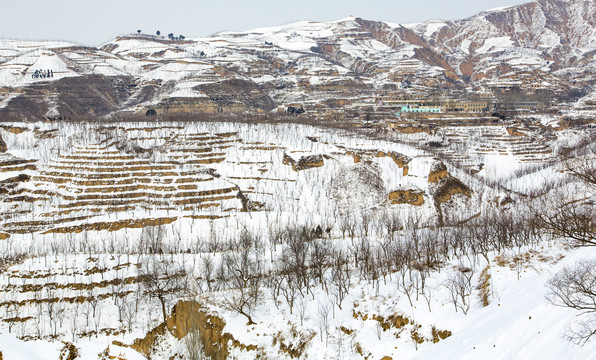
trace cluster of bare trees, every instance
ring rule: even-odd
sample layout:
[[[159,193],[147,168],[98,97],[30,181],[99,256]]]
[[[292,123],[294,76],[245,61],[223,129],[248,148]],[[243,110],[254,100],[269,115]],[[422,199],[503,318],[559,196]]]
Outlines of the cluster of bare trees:
[[[121,327],[132,331],[140,303],[155,302],[161,310],[161,321],[166,318],[170,308],[179,298],[205,293],[227,291],[224,306],[245,316],[249,323],[255,323],[254,312],[263,296],[269,293],[276,305],[285,303],[290,313],[298,312],[302,320],[308,299],[315,300],[315,289],[326,292],[329,303],[319,304],[324,309],[342,308],[343,302],[355,282],[369,283],[373,289],[383,283],[392,282],[411,303],[423,296],[430,310],[433,290],[426,285],[432,271],[439,269],[449,260],[466,259],[470,267],[460,267],[443,284],[448,290],[455,310],[467,313],[472,303],[474,264],[489,261],[495,253],[537,246],[543,237],[543,223],[531,213],[517,214],[497,210],[477,217],[463,225],[448,227],[432,227],[415,218],[403,219],[386,215],[360,221],[340,219],[337,224],[346,224],[345,239],[331,238],[315,228],[289,225],[282,229],[269,229],[269,239],[263,239],[260,234],[242,230],[237,237],[219,239],[218,253],[200,253],[198,249],[189,254],[173,246],[162,226],[146,227],[134,248],[135,256],[124,256],[122,260],[135,259],[140,264],[136,281],[138,290],[132,291],[124,284],[116,282],[111,285],[110,292]],[[95,334],[99,331],[103,312],[107,312],[102,291],[92,289],[85,293],[86,301],[80,309],[81,313],[88,312],[86,328],[95,327]],[[46,335],[57,336],[64,320],[63,314],[72,308],[59,302],[39,302],[39,316],[50,318]],[[552,281],[554,301],[566,306],[576,298],[577,289],[562,286],[579,272],[567,272]],[[52,287],[44,287],[39,298],[59,298],[56,290]],[[579,283],[596,274],[587,270]],[[107,268],[106,264],[98,260],[97,268]],[[590,328],[592,322],[581,322],[585,329]],[[325,319],[321,317],[321,327],[329,327]],[[585,291],[582,295],[589,299],[590,293]],[[113,256],[120,261],[120,256]]]
[[[579,312],[579,320],[568,328],[566,334],[570,341],[580,344],[584,344],[592,339],[596,334],[596,258],[579,260],[575,265],[565,267],[551,278],[548,283],[549,293],[548,298],[553,304],[573,309]],[[539,212],[538,217],[546,229],[552,233],[573,240],[579,246],[596,246],[596,233],[595,206],[593,196],[587,194],[585,198],[578,201],[561,201],[552,209]],[[594,158],[596,151],[595,145],[591,142],[584,160],[572,159],[567,159],[567,171],[586,185],[590,192],[596,190],[596,166]]]
[[[276,303],[285,302],[291,314],[306,297],[315,297],[314,289],[320,287],[340,310],[353,282],[366,282],[377,288],[380,282],[394,281],[413,304],[413,297],[425,296],[430,306],[431,290],[426,287],[426,280],[431,273],[448,261],[466,257],[472,265],[482,260],[489,261],[491,253],[537,245],[541,237],[541,230],[531,215],[517,215],[495,212],[472,219],[466,226],[436,228],[426,226],[416,219],[405,220],[407,231],[398,231],[398,218],[385,216],[358,223],[345,233],[349,236],[344,240],[330,239],[314,229],[289,225],[283,230],[271,230],[269,244],[257,235],[244,231],[235,239],[229,239],[224,247],[228,250],[220,257],[208,255],[203,257],[195,279],[198,283],[198,288],[205,292],[230,290],[233,295],[226,298],[226,306],[245,316],[250,324],[254,321],[252,314],[261,295],[266,289]],[[473,270],[467,268],[445,284],[453,293],[454,306],[465,313],[470,306]],[[343,220],[339,223],[351,223]]]
[[[141,303],[157,304],[161,311],[160,320],[165,320],[173,303],[180,298],[205,293],[226,292],[223,306],[244,316],[250,324],[254,323],[255,311],[264,295],[270,295],[277,307],[284,303],[291,314],[297,313],[303,319],[307,301],[315,299],[315,291],[325,291],[329,302],[319,304],[319,313],[316,321],[321,329],[321,337],[329,326],[329,315],[335,307],[341,309],[353,283],[365,283],[378,289],[381,283],[393,282],[411,304],[423,297],[431,311],[431,300],[434,290],[426,284],[430,274],[452,260],[465,259],[469,267],[460,266],[442,285],[447,289],[455,311],[469,312],[472,302],[474,265],[480,262],[490,262],[494,254],[536,247],[544,238],[546,233],[574,240],[580,245],[595,245],[594,205],[589,195],[583,201],[555,203],[530,211],[487,211],[463,224],[439,227],[415,217],[401,218],[391,211],[380,215],[365,211],[334,215],[327,223],[317,226],[290,223],[283,226],[272,220],[262,234],[244,229],[235,236],[221,235],[212,223],[206,243],[185,246],[178,233],[166,233],[163,226],[146,227],[136,241],[107,236],[100,241],[77,241],[71,236],[65,235],[62,242],[48,240],[47,251],[66,264],[66,253],[85,253],[90,258],[98,253],[110,254],[119,264],[135,262],[140,265],[132,286],[116,281],[109,284],[109,291],[90,289],[79,292],[85,299],[81,306],[59,300],[60,294],[56,286],[42,286],[37,293],[38,299],[57,299],[57,301],[35,301],[37,323],[43,323],[42,318],[48,319],[47,325],[38,327],[38,337],[60,335],[60,328],[70,328],[74,338],[79,323],[85,323],[86,335],[93,327],[98,334],[106,311],[117,309],[119,326],[132,332]],[[549,281],[550,299],[555,304],[576,309],[585,315],[571,333],[570,339],[581,343],[589,340],[595,334],[596,290],[596,263],[591,259],[565,269]],[[596,186],[594,165],[587,161],[568,168],[569,172],[589,186]],[[5,317],[14,317],[17,312],[13,301],[4,303]],[[14,262],[12,250],[0,255],[0,266]],[[106,256],[95,262],[103,281]],[[76,313],[73,324],[68,324],[65,313]],[[333,227],[342,238],[330,237]],[[111,299],[113,308],[107,309],[105,303]],[[122,279],[125,275],[116,273],[116,278]]]
[[[558,306],[568,307],[580,312],[577,324],[570,326],[567,332],[568,339],[579,344],[584,344],[596,335],[596,259],[580,260],[575,266],[567,266],[550,279],[548,283],[549,292],[549,300],[554,304]]]

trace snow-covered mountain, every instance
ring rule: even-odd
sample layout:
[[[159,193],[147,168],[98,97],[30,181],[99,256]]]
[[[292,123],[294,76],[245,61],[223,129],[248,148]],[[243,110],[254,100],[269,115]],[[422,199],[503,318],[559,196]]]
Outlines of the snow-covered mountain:
[[[200,39],[182,39],[140,34],[121,36],[98,48],[79,46],[71,43],[0,40],[0,116],[22,117],[104,115],[120,111],[143,111],[149,108],[211,112],[271,111],[277,107],[292,104],[332,104],[333,100],[361,98],[382,90],[402,88],[431,92],[462,89],[482,90],[497,82],[531,82],[564,94],[576,90],[587,94],[596,79],[596,2],[581,0],[540,0],[526,4],[484,12],[467,19],[456,21],[429,21],[417,24],[400,25],[351,17],[328,23],[303,22],[242,32],[227,32]]]

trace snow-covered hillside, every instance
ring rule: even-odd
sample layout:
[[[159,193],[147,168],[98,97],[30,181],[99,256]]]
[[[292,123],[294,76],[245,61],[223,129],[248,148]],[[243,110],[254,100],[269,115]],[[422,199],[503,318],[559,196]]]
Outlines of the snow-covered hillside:
[[[474,146],[460,158],[441,156],[414,146],[417,133],[372,138],[352,131],[292,124],[269,124],[176,122],[103,124],[97,123],[19,123],[2,125],[0,134],[7,151],[0,154],[0,255],[0,351],[4,359],[59,359],[59,352],[74,354],[75,347],[81,359],[189,358],[189,351],[199,345],[212,358],[328,359],[461,358],[588,358],[596,350],[594,341],[578,347],[564,337],[584,319],[573,309],[555,306],[549,282],[560,270],[596,256],[593,250],[554,234],[534,218],[570,206],[593,212],[594,188],[568,174],[573,158],[562,162],[553,154],[557,151],[594,161],[590,133],[563,129],[537,146],[525,140],[504,125],[468,129],[445,128],[447,138],[459,131],[473,134],[462,147]],[[509,144],[508,154],[493,153],[487,140]],[[468,166],[491,157],[495,159],[474,172]]]

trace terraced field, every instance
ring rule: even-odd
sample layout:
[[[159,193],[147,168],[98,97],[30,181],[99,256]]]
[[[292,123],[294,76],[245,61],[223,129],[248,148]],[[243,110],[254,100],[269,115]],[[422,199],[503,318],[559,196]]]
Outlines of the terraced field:
[[[367,236],[377,242],[385,236],[407,237],[406,227],[445,228],[472,220],[484,212],[501,211],[523,202],[524,186],[535,183],[532,172],[515,183],[503,182],[500,188],[487,185],[491,169],[511,172],[550,162],[559,148],[568,144],[566,131],[555,135],[555,141],[518,128],[508,130],[507,126],[447,127],[426,133],[406,134],[422,144],[445,137],[439,148],[417,147],[389,139],[381,140],[350,131],[293,124],[158,122],[150,123],[49,123],[0,125],[0,135],[7,148],[0,155],[0,329],[23,339],[32,339],[104,342],[116,350],[126,343],[142,354],[160,353],[141,341],[164,321],[178,299],[227,297],[238,285],[231,282],[237,268],[233,256],[245,249],[257,252],[262,272],[275,272],[284,261],[286,236],[298,227],[351,256],[363,250],[356,239]],[[544,167],[554,177],[564,178],[563,174]]]
[[[218,208],[217,215],[210,211],[209,216],[222,216],[226,212],[242,209],[238,186],[219,178],[204,165],[224,162],[226,154],[223,150],[240,140],[235,133],[209,135],[198,133],[177,137],[163,138],[164,147],[151,155],[155,160],[150,159],[142,152],[138,154],[120,150],[114,142],[107,140],[102,142],[79,145],[42,164],[32,160],[13,159],[7,156],[0,164],[0,168],[6,174],[19,173],[16,177],[5,179],[5,183],[11,185],[2,198],[3,231],[9,234],[23,233],[79,232],[83,230],[115,230],[125,227],[141,227],[149,224],[173,222],[176,218],[163,215],[175,210],[178,216],[202,216],[206,209]],[[136,136],[130,138],[130,143],[141,143],[146,139],[155,138]],[[127,128],[132,135],[139,131]]]
[[[349,133],[339,135],[333,131],[295,125],[260,125],[177,123],[159,124],[64,124],[3,125],[0,132],[8,150],[0,155],[0,249],[6,255],[0,264],[5,270],[0,278],[0,308],[4,310],[4,322],[23,339],[59,337],[76,332],[76,337],[97,336],[129,336],[135,329],[145,332],[161,318],[159,312],[142,324],[126,318],[137,312],[160,304],[143,295],[149,292],[144,283],[153,262],[176,264],[175,274],[194,273],[206,253],[222,255],[245,228],[262,233],[272,222],[278,226],[297,221],[332,232],[342,223],[355,223],[359,212],[417,212],[432,219],[436,214],[428,179],[431,166],[436,160],[413,148],[369,141]],[[65,324],[64,312],[77,314],[71,325]],[[95,311],[96,307],[112,315],[103,317]],[[134,302],[134,310],[126,307]]]

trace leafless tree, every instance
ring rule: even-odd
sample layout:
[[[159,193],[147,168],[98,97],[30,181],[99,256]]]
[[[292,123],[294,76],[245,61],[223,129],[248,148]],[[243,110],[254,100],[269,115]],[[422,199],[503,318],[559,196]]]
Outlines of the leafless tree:
[[[414,289],[411,270],[409,267],[404,265],[399,268],[399,277],[397,277],[397,282],[398,288],[402,290],[402,292],[406,295],[411,306],[413,306],[412,295]]]
[[[360,231],[360,236],[364,238],[368,237],[371,226],[373,221],[373,217],[371,212],[364,210],[363,209],[360,213],[360,221],[359,225]]]
[[[128,332],[132,332],[132,327],[135,320],[137,316],[137,312],[136,312],[134,303],[128,301],[124,301],[123,310],[123,318],[127,326],[128,330]]]
[[[212,289],[212,284],[214,281],[213,275],[215,266],[213,260],[210,256],[206,256],[201,258],[201,274],[207,286],[208,291],[210,292],[214,289]]]
[[[555,235],[569,238],[575,240],[579,245],[590,246],[596,246],[596,218],[595,205],[593,199],[589,199],[570,201],[565,196],[553,203],[543,206],[535,211],[538,219],[546,229]],[[596,152],[596,146],[594,142],[594,138],[590,138],[587,146],[583,149],[583,153],[578,154],[577,158],[571,158],[566,155],[565,162],[566,170],[574,177],[578,179],[591,189],[596,189],[596,160],[593,159]]]
[[[333,260],[331,270],[331,283],[333,287],[335,298],[336,303],[341,310],[342,307],[342,303],[344,299],[347,295],[349,291],[351,283],[351,276],[348,262],[346,257],[341,250],[339,250],[333,254]]]
[[[294,303],[297,299],[299,295],[301,284],[298,280],[296,274],[292,272],[286,272],[280,277],[284,280],[280,285],[281,293],[287,304],[289,308],[291,314],[293,313]],[[304,298],[304,295],[301,297]]]
[[[547,286],[549,290],[548,300],[555,305],[571,308],[580,311],[580,320],[575,327],[570,328],[567,335],[569,340],[582,345],[588,342],[596,333],[596,259],[581,260],[575,265],[566,267],[552,277],[548,282]]]
[[[353,239],[355,236],[357,225],[355,220],[353,216],[349,215],[344,215],[340,217],[339,226],[340,230],[342,233],[342,238],[346,239],[345,238],[346,232],[347,232],[349,237]]]
[[[586,184],[592,187],[596,188],[596,163],[594,159],[585,157],[587,158],[581,159],[568,159],[565,164],[566,164],[566,170],[573,176],[577,178]],[[594,143],[591,144],[592,149],[591,150],[592,152],[596,151]],[[590,155],[593,156],[593,153]]]
[[[318,302],[317,313],[314,319],[318,326],[321,338],[321,341],[323,341],[323,337],[325,334],[325,341],[327,344],[329,334],[330,318],[330,313],[333,305],[325,301],[323,302]]]
[[[143,262],[139,272],[139,278],[146,294],[159,300],[161,307],[164,322],[167,316],[167,306],[171,298],[174,298],[184,290],[184,279],[186,276],[185,270],[176,262],[167,257],[160,259],[156,256],[150,256]]]
[[[329,267],[332,251],[329,243],[321,239],[317,239],[312,242],[312,247],[311,245],[309,255],[310,265],[312,270],[314,274],[315,279],[320,282],[322,288],[325,289],[326,285],[324,279],[324,274],[325,270]]]
[[[310,278],[311,274],[308,268],[308,262],[311,243],[313,239],[312,233],[306,228],[300,229],[286,229],[286,246],[280,260],[281,264],[280,265],[283,273],[293,273],[297,282],[297,285],[302,295],[302,289],[306,289],[306,293],[310,291]]]
[[[256,239],[247,233],[240,236],[240,240],[233,245],[238,250],[226,254],[223,261],[229,286],[233,291],[233,295],[226,299],[225,306],[232,310],[236,311],[247,318],[249,324],[254,324],[252,317],[252,313],[258,302],[261,293],[261,289],[263,278],[261,263],[256,257],[255,244]]]
[[[144,227],[142,231],[139,246],[140,250],[140,254],[164,254],[165,248],[164,239],[166,235],[163,226],[160,225],[156,226],[152,226]]]
[[[467,314],[471,304],[470,296],[473,288],[472,284],[473,270],[466,268],[461,268],[449,277],[444,284],[449,291],[452,302],[454,305],[455,310],[461,309],[464,314]]]
[[[596,206],[593,202],[572,203],[563,200],[549,206],[545,206],[535,212],[538,218],[546,230],[557,236],[561,236],[569,238],[576,241],[579,245],[590,246],[596,246],[596,214],[595,210]]]

